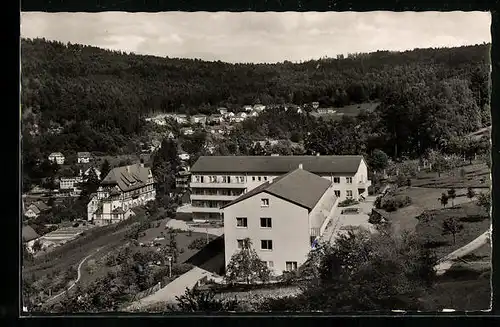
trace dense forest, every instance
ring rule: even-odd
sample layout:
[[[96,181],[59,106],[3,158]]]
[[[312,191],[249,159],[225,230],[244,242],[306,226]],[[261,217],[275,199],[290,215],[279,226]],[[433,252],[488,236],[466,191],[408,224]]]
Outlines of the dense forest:
[[[95,47],[35,39],[23,39],[21,44],[22,62],[22,112],[23,154],[24,164],[34,163],[53,152],[98,151],[110,154],[124,152],[131,139],[144,134],[147,129],[143,117],[153,112],[212,113],[219,105],[230,108],[248,104],[303,104],[318,100],[322,106],[340,106],[375,101],[382,103],[375,112],[333,122],[323,122],[314,118],[292,115],[283,117],[270,114],[259,119],[257,124],[248,123],[234,136],[241,138],[257,133],[267,137],[277,136],[291,137],[292,129],[296,132],[294,138],[303,140],[308,151],[325,154],[363,152],[379,147],[392,156],[419,154],[427,149],[441,146],[451,138],[462,135],[489,124],[490,119],[489,98],[489,44],[453,48],[423,49],[401,52],[380,51],[366,54],[353,54],[345,58],[313,60],[301,63],[255,64],[234,64],[196,60],[153,57],[100,49]],[[263,125],[270,127],[262,130]]]

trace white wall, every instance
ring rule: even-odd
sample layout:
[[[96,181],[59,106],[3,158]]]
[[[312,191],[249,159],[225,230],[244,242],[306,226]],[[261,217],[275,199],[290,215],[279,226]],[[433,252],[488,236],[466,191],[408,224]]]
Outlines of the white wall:
[[[237,239],[251,238],[252,246],[263,261],[273,261],[274,268],[273,273],[280,275],[286,268],[286,261],[296,261],[299,267],[305,261],[311,248],[310,242],[308,210],[266,193],[261,193],[224,209],[224,224],[225,252],[226,266],[229,262],[232,255],[238,251]],[[272,228],[260,228],[260,217],[272,217]],[[273,251],[261,250],[261,240],[273,240]],[[246,217],[248,222],[248,228],[236,227],[236,217]],[[261,207],[261,198],[269,198],[269,207]]]

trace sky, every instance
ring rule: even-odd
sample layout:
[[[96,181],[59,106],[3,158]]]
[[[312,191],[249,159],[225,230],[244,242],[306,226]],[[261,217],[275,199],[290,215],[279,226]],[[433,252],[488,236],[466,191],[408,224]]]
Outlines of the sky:
[[[324,57],[335,57],[340,54],[389,50],[394,51],[433,47],[448,47],[478,44],[491,41],[490,29],[491,17],[489,12],[344,12],[268,13],[246,12],[242,13],[220,12],[194,12],[137,13],[115,12],[89,13],[62,13],[22,12],[21,17],[21,36],[28,38],[42,37],[51,40],[91,45],[103,48],[164,57],[195,58],[211,61],[269,63],[288,61],[296,62]]]

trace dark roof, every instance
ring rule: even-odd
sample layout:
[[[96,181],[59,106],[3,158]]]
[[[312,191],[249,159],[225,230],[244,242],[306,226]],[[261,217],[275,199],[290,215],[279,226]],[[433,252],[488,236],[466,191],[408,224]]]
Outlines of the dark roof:
[[[78,152],[77,155],[79,158],[86,157],[90,157],[90,155],[91,157],[90,152]]]
[[[24,242],[28,242],[32,240],[37,239],[39,236],[34,229],[30,226],[23,226],[22,231],[22,239]]]
[[[250,173],[254,172],[265,173],[273,173],[284,174],[297,168],[302,163],[303,169],[316,174],[322,173],[355,174],[363,158],[362,156],[201,156],[191,168],[192,173]]]
[[[132,165],[113,168],[103,180],[101,184],[112,184],[110,185],[117,184],[121,191],[126,191],[142,187],[148,184],[148,176],[151,171],[151,169],[147,167],[143,167],[139,164]]]
[[[265,183],[244,194],[235,200],[224,206],[221,208],[225,208],[262,192],[270,194],[308,209],[309,211],[313,209],[329,187],[331,186],[331,182],[324,178],[299,168],[273,180]]]
[[[49,209],[49,208],[46,204],[41,201],[37,201],[35,204],[36,207],[41,211],[45,211]]]

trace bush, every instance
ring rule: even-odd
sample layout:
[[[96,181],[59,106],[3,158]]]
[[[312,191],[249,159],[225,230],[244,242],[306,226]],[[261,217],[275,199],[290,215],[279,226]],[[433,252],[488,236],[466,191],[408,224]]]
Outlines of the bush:
[[[207,238],[196,238],[198,239],[194,239],[188,246],[188,250],[189,249],[195,250],[193,249],[199,250],[203,249],[207,244],[206,239]]]
[[[381,201],[380,207],[386,211],[389,212],[395,211],[401,208],[408,206],[412,204],[412,200],[409,196],[401,195],[398,195],[394,196],[388,196],[384,197]]]
[[[193,265],[184,263],[176,263],[172,265],[172,275],[181,275],[187,272],[193,268]]]
[[[358,204],[359,202],[353,199],[346,199],[346,200],[339,202],[338,207],[346,207],[352,205]]]

